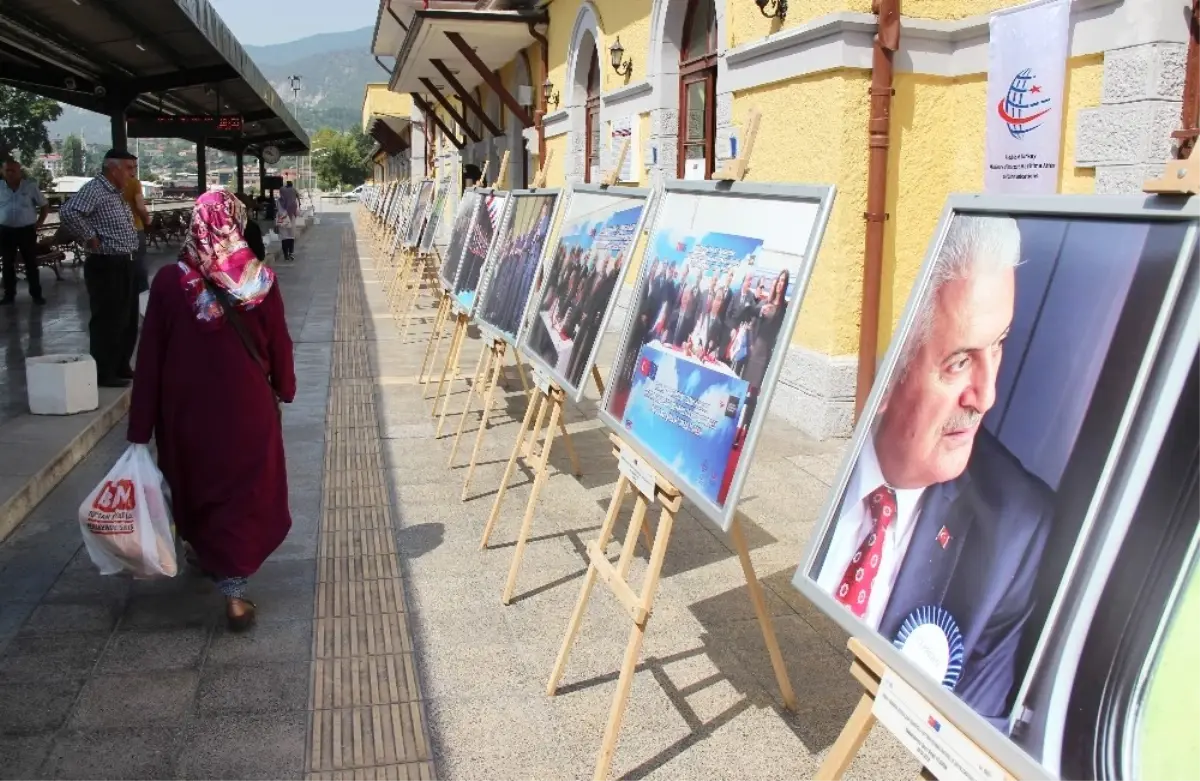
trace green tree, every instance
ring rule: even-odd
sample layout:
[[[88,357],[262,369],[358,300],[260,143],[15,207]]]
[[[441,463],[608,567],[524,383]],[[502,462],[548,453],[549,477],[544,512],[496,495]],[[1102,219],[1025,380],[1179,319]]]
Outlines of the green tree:
[[[30,175],[38,184],[39,189],[44,193],[48,192],[52,190],[54,177],[50,170],[46,167],[43,161],[39,159],[34,162],[29,171]]]
[[[341,133],[324,127],[313,135],[311,141],[313,160],[313,169],[317,176],[319,186],[323,189],[335,189],[344,186],[352,187],[362,183],[366,180],[370,169],[364,160],[371,147],[371,142],[366,136],[356,132]]]
[[[53,121],[61,115],[62,109],[57,102],[9,86],[0,86],[0,157],[19,155],[26,163],[32,163],[39,153],[50,153],[52,149],[46,124]]]
[[[70,134],[63,142],[61,150],[64,171],[66,176],[83,176],[85,165],[85,151],[81,139],[74,134]]]

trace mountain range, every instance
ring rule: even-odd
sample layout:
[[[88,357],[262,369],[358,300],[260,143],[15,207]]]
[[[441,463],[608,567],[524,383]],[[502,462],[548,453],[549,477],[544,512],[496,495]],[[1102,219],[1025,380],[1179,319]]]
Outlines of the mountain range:
[[[319,34],[284,43],[263,46],[245,45],[245,49],[279,95],[284,98],[303,127],[311,134],[321,127],[349,130],[360,128],[363,94],[367,83],[385,80],[387,76],[369,52],[374,28],[365,27],[351,31]],[[110,136],[108,117],[64,105],[62,117],[50,125],[51,137],[64,137],[70,133],[81,134],[90,141],[105,141]],[[294,105],[289,78],[292,74],[302,77],[298,108]]]

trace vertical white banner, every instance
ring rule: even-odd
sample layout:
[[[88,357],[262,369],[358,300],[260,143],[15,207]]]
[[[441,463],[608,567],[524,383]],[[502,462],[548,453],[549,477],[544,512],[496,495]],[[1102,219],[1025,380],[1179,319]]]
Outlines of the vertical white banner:
[[[1049,0],[994,14],[990,20],[987,122],[985,168],[985,191],[989,193],[1024,194],[1055,194],[1058,189],[1058,165],[1064,110],[1064,85],[1069,43],[1070,0]]]

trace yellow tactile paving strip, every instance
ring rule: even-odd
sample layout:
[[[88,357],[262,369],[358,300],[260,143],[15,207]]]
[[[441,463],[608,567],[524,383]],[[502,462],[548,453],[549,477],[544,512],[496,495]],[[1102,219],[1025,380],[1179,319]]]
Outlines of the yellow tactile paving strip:
[[[312,712],[308,750],[309,781],[351,779],[432,779],[434,774],[430,744],[413,657],[378,428],[374,383],[367,347],[362,280],[352,233],[345,233],[343,240],[326,428],[326,452],[320,532],[310,708]]]

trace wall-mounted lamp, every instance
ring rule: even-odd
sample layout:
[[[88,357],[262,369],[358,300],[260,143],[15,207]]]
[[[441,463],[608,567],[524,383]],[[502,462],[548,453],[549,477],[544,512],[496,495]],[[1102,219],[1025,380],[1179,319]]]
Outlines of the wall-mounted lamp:
[[[768,18],[778,18],[781,22],[785,21],[788,8],[788,4],[787,0],[754,0],[761,14]],[[767,9],[769,5],[774,10],[768,11]]]
[[[609,48],[611,64],[615,72],[620,76],[627,76],[631,73],[632,67],[632,59],[623,60],[625,51],[619,40],[619,35],[610,49]]]
[[[548,108],[552,103],[556,108],[559,104],[560,100],[559,92],[555,90],[552,82],[548,78],[542,86],[543,92],[544,103]]]

